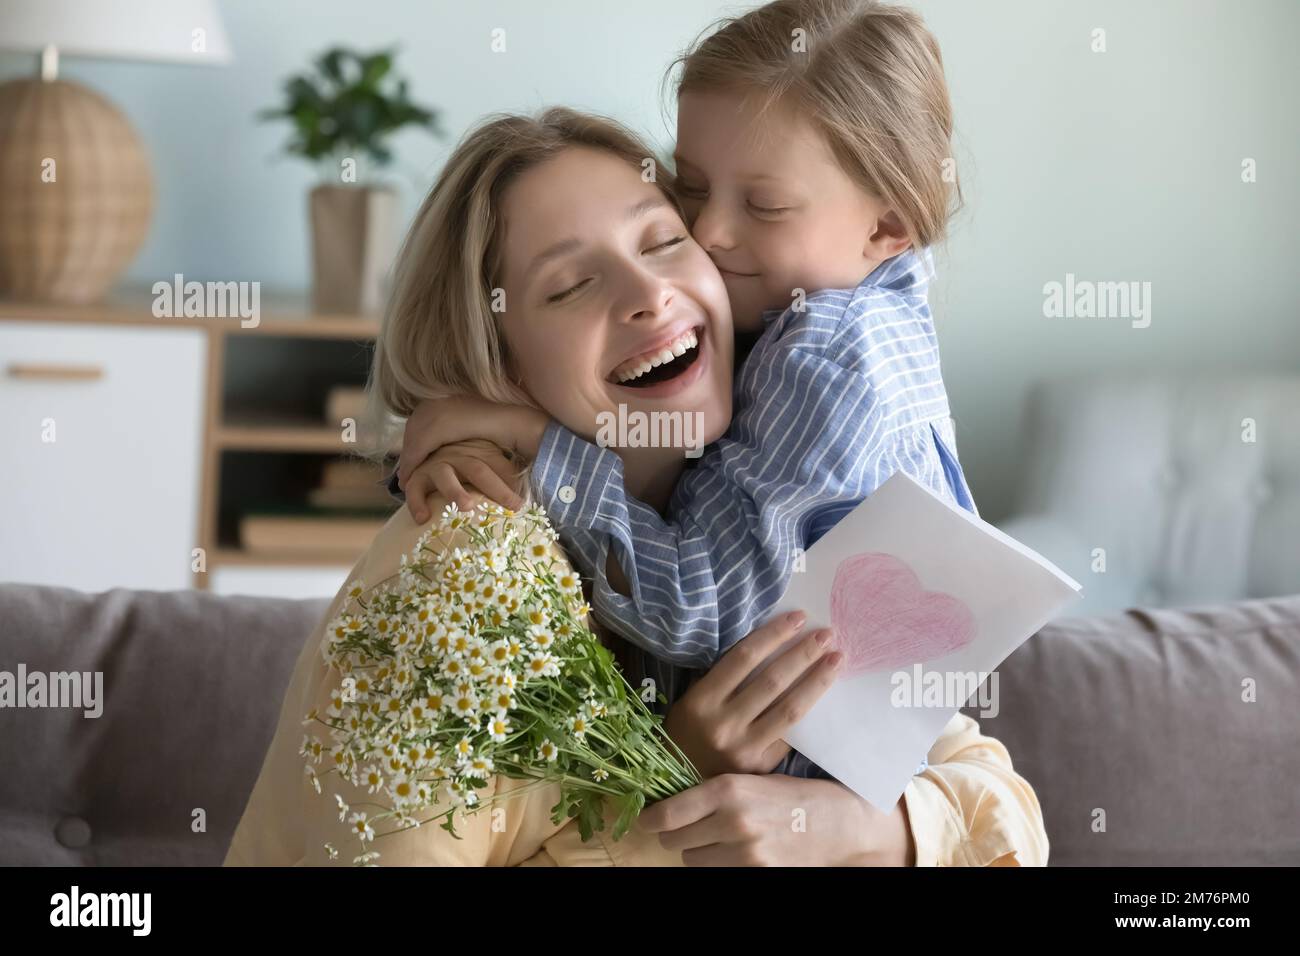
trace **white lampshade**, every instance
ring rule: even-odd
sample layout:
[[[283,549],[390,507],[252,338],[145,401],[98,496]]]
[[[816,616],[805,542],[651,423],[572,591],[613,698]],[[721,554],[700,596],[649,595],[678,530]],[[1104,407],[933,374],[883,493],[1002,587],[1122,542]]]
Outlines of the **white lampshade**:
[[[62,55],[197,64],[224,64],[231,60],[231,51],[216,3],[211,0],[0,0],[0,49],[39,52],[52,45]]]

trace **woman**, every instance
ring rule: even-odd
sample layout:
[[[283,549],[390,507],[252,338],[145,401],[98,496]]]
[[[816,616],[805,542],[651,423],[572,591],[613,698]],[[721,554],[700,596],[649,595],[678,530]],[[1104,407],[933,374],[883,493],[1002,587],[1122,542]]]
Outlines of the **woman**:
[[[424,397],[468,393],[499,402],[536,404],[578,434],[592,437],[602,413],[701,412],[706,442],[718,438],[730,419],[733,336],[726,290],[712,261],[690,237],[670,189],[643,171],[654,168],[651,153],[628,132],[607,121],[557,108],[536,119],[508,117],[483,125],[457,149],[415,219],[396,269],[393,293],[376,356],[371,396],[383,410],[406,417]],[[384,838],[382,862],[434,864],[927,864],[1039,863],[1048,850],[1036,799],[997,741],[980,736],[974,722],[958,715],[930,752],[927,772],[914,778],[893,812],[880,813],[834,780],[728,772],[648,809],[630,833],[616,844],[604,834],[583,845],[574,826],[551,823],[555,788],[534,790],[505,804],[506,814],[466,817],[461,842],[430,826]],[[635,685],[647,673],[674,704],[666,726],[699,765],[737,765],[756,743],[774,740],[816,700],[833,674],[807,640],[792,647],[771,670],[782,677],[736,690],[764,655],[794,634],[787,621],[757,630],[702,678],[651,662],[614,636],[606,635]],[[312,708],[322,709],[337,681],[319,657],[323,621],[300,654],[272,745],[227,857],[227,864],[327,863],[323,844],[347,839],[331,800],[316,794],[303,777],[302,716]],[[696,332],[700,355],[688,372],[641,395],[616,385],[615,370],[650,343],[683,330]],[[684,464],[681,448],[620,448],[628,492],[663,509]],[[403,508],[389,521],[350,578],[372,585],[393,573],[422,530]],[[326,779],[351,803],[366,800],[332,776]],[[487,795],[521,787],[520,781],[493,779]],[[332,619],[347,598],[341,591],[324,619]],[[580,293],[582,308],[554,308]]]

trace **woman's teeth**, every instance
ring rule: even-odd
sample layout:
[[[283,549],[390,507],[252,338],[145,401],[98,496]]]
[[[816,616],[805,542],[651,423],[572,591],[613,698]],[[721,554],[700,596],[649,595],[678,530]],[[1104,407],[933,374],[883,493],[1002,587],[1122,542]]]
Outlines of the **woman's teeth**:
[[[695,330],[690,330],[656,353],[647,353],[630,360],[617,368],[612,377],[620,384],[635,380],[654,368],[672,361],[699,344]]]

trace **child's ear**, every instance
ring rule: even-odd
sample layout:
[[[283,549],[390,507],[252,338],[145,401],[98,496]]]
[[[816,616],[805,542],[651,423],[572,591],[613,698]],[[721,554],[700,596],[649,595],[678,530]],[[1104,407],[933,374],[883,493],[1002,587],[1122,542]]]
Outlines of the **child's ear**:
[[[874,230],[868,238],[864,251],[864,257],[870,260],[881,261],[891,258],[906,250],[911,244],[911,239],[901,217],[894,209],[886,209],[876,220]]]

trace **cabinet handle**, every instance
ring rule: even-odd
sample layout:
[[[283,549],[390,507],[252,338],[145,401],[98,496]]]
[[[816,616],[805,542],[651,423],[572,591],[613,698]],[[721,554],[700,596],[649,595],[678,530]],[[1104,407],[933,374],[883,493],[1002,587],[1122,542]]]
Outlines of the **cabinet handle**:
[[[95,380],[103,378],[104,370],[102,366],[96,365],[32,364],[13,363],[8,366],[7,372],[10,378],[40,380],[74,381]]]

